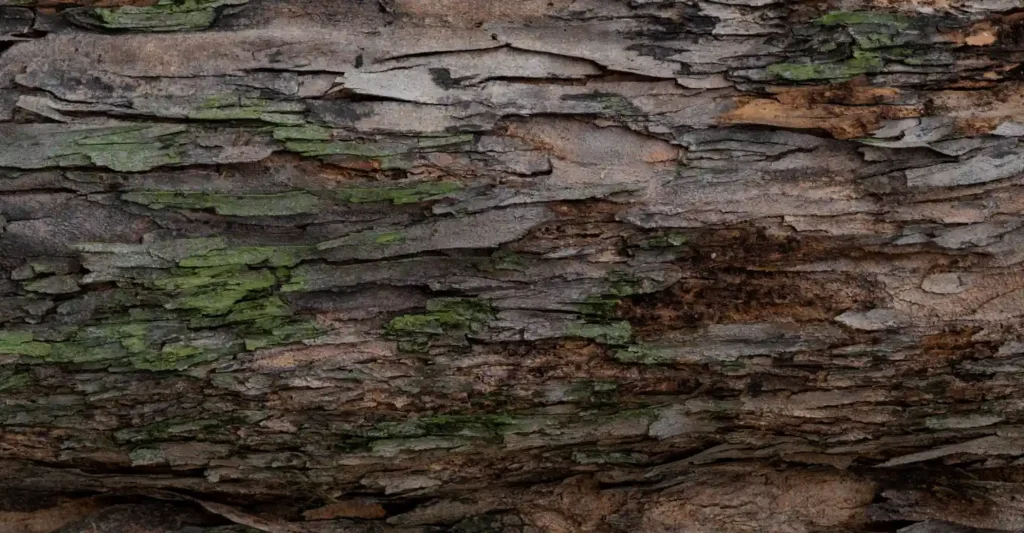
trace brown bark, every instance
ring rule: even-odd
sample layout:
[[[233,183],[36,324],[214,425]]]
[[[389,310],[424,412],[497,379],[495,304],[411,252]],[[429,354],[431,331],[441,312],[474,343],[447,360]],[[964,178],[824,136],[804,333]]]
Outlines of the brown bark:
[[[485,532],[1024,531],[1021,318],[1024,314],[1024,147],[1021,15],[1009,0],[774,2],[770,0],[349,1],[165,0],[98,2],[0,2],[0,520],[0,532]]]

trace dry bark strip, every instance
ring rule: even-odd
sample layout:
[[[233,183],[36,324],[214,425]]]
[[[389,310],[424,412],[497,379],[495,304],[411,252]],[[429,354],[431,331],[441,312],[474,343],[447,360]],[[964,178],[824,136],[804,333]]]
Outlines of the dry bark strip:
[[[928,533],[1024,530],[1024,270],[1024,6],[1012,0],[895,1],[653,0],[297,0],[2,1],[0,5],[0,532],[15,532],[741,532],[894,531]]]

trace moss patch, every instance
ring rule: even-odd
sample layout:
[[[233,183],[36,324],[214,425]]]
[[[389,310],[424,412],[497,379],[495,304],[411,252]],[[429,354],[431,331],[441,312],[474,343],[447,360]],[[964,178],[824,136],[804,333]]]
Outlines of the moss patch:
[[[436,338],[445,337],[464,342],[467,335],[482,331],[488,322],[494,318],[495,312],[488,302],[466,299],[439,299],[428,302],[427,306],[428,312],[421,314],[412,314],[395,317],[385,328],[386,336],[398,340],[400,348],[411,351],[425,351]]]
[[[829,26],[841,25],[845,26],[869,24],[887,26],[897,29],[905,29],[911,25],[912,19],[898,14],[875,11],[833,11],[819,18],[815,22],[822,25]]]
[[[405,242],[405,238],[404,234],[397,232],[388,232],[377,235],[374,239],[375,244],[395,244]]]
[[[579,313],[606,320],[615,318],[618,315],[617,310],[621,300],[613,297],[593,296],[588,298],[582,303],[576,305]]]
[[[216,19],[219,9],[229,6],[238,6],[246,4],[248,0],[159,0],[155,5],[147,6],[88,7],[67,9],[64,13],[72,23],[94,29],[145,32],[195,31],[208,28]]]
[[[842,79],[847,79],[862,74],[879,72],[884,66],[884,62],[878,54],[857,50],[855,50],[851,59],[840,63],[777,63],[767,67],[767,72],[773,76],[791,81],[804,81]]]
[[[41,342],[36,342],[34,336],[31,332],[21,331],[0,331],[0,354],[6,354],[23,355],[35,357],[45,357],[53,351],[49,344]]]
[[[54,155],[55,162],[60,166],[94,165],[106,167],[119,172],[139,172],[162,166],[182,163],[182,155],[178,146],[182,134],[188,130],[185,126],[172,124],[128,126],[101,129],[81,137],[67,145],[66,149]]]
[[[284,126],[304,124],[304,120],[301,114],[305,107],[300,103],[250,98],[210,97],[197,108],[188,112],[188,118],[196,120],[209,120],[213,121],[230,120],[255,120]]]
[[[232,310],[236,303],[253,293],[274,287],[277,283],[276,277],[268,270],[250,270],[243,267],[226,266],[194,269],[179,269],[170,277],[157,280],[152,283],[155,287],[173,294],[173,299],[165,306],[170,309],[193,309],[204,315],[222,315]]]
[[[183,267],[208,267],[232,265],[259,265],[264,264],[270,266],[293,266],[305,259],[312,257],[315,252],[315,246],[254,246],[252,247],[239,247],[214,250],[188,257],[177,263]]]
[[[32,377],[26,373],[0,373],[0,392],[8,391],[11,392],[21,389],[29,385],[32,381]]]
[[[629,364],[660,365],[673,363],[674,359],[671,355],[662,350],[652,347],[640,345],[634,345],[615,352],[614,357],[619,362]]]

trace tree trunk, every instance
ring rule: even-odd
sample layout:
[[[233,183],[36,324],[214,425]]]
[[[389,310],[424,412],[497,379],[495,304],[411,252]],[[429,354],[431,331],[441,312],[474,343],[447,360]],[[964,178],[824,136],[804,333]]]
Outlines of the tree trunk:
[[[1024,270],[1024,81],[1024,13],[1010,0],[780,2],[773,0],[179,0],[142,1],[0,0],[0,488],[0,531],[7,532],[738,532],[899,531],[917,533],[1024,530]]]

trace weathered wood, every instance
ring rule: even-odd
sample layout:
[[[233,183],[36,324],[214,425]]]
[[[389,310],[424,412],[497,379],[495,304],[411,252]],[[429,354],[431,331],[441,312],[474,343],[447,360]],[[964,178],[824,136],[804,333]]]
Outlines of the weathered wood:
[[[1024,144],[1024,19],[1019,2],[1006,0],[776,2],[771,0],[356,0],[337,2],[262,0],[0,1],[0,531],[603,532],[903,531],[912,532],[1024,531],[1024,338]]]

